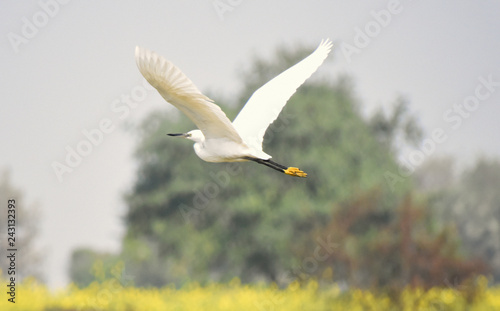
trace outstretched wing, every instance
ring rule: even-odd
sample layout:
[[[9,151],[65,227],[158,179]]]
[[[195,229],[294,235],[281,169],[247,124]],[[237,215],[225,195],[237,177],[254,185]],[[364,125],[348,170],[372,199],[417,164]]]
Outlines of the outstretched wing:
[[[217,138],[227,138],[237,142],[242,142],[242,140],[225,114],[213,101],[199,91],[190,79],[182,73],[180,69],[156,53],[140,47],[136,47],[135,52],[135,57],[137,65],[141,73],[152,86],[156,88],[163,98],[180,110],[189,118],[190,118],[203,133],[206,139]]]
[[[322,41],[316,50],[310,55],[295,65],[291,67],[255,91],[233,122],[233,126],[246,144],[257,150],[262,150],[262,143],[265,132],[271,123],[276,120],[288,100],[305,81],[314,73],[327,57],[332,47],[332,42],[328,39]]]

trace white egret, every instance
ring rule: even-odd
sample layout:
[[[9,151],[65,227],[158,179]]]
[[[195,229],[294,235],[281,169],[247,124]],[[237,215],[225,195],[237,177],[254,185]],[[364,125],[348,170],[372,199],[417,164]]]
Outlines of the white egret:
[[[138,47],[135,51],[135,57],[139,70],[149,83],[156,88],[163,98],[180,110],[195,123],[198,129],[185,133],[168,135],[181,137],[194,141],[194,150],[201,159],[208,162],[229,162],[252,161],[262,164],[289,175],[300,177],[307,177],[306,173],[295,167],[286,167],[271,160],[271,156],[262,150],[262,143],[265,132],[269,126],[278,116],[290,97],[294,94],[299,86],[314,73],[327,57],[332,47],[331,41],[327,39],[322,41],[316,50],[303,60],[288,69],[255,91],[232,123],[222,110],[209,98],[201,93],[189,78],[184,75],[176,66],[154,52]]]

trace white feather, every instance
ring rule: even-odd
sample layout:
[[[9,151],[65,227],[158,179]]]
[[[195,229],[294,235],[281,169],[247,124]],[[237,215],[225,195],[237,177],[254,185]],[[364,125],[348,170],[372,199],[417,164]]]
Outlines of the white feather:
[[[165,59],[154,52],[136,46],[135,55],[136,62],[141,73],[151,85],[157,89],[164,99],[183,112],[186,116],[190,118],[203,133],[206,139],[226,138],[242,144],[242,140],[225,114],[211,99],[201,93],[190,79],[182,73],[182,71],[170,62]]]
[[[307,57],[295,65],[291,67],[255,91],[233,122],[233,125],[245,143],[254,149],[262,150],[262,145],[264,134],[271,123],[276,120],[285,105],[289,99],[304,82],[314,73],[327,57],[332,47],[331,41],[327,39],[321,42],[317,49]]]
[[[265,132],[269,126],[278,116],[290,97],[294,94],[300,85],[315,72],[329,54],[332,44],[329,40],[324,40],[313,53],[297,64],[282,73],[257,90],[250,98],[232,124],[220,107],[198,90],[191,80],[184,75],[177,67],[157,54],[142,48],[136,47],[135,54],[136,61],[141,73],[152,86],[156,88],[163,98],[180,110],[195,123],[199,129],[180,135],[195,142],[194,148],[197,155],[205,161],[218,162],[245,161],[249,157],[267,160],[272,157],[262,150],[262,143]],[[295,168],[289,168],[285,173],[296,176],[305,177],[305,173]]]

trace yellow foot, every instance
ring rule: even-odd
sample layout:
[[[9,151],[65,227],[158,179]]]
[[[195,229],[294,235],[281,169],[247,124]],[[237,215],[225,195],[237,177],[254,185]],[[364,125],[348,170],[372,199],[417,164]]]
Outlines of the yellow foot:
[[[290,167],[285,170],[284,169],[284,173],[292,176],[303,177],[307,177],[307,173],[306,173],[299,169],[295,167]]]

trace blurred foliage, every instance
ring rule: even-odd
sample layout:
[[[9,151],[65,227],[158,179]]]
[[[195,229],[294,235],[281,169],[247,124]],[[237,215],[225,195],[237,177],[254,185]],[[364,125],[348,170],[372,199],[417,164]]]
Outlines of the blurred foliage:
[[[317,282],[312,280],[301,286],[298,282],[293,282],[286,288],[280,289],[274,285],[244,285],[236,278],[226,284],[209,284],[201,287],[198,283],[189,283],[178,289],[173,286],[158,288],[139,288],[122,285],[117,279],[111,278],[101,282],[95,282],[84,288],[70,286],[56,292],[50,292],[47,287],[32,280],[27,280],[18,286],[19,293],[23,293],[14,305],[5,299],[0,300],[0,310],[44,311],[93,310],[127,310],[131,311],[138,310],[162,311],[175,310],[179,311],[186,310],[242,310],[347,310],[428,311],[448,311],[467,310],[471,311],[500,310],[500,288],[487,288],[487,281],[484,277],[478,279],[468,287],[459,289],[447,288],[432,288],[428,290],[406,287],[395,298],[387,294],[355,289],[344,292],[336,283],[327,288],[319,287]]]
[[[387,170],[397,170],[389,150],[375,139],[368,124],[361,118],[347,79],[341,79],[335,84],[319,82],[303,85],[266,133],[263,147],[279,163],[299,167],[309,174],[307,179],[292,178],[253,163],[235,163],[223,164],[205,163],[196,157],[189,142],[165,136],[170,132],[185,132],[193,127],[185,117],[178,118],[166,112],[158,112],[148,118],[139,129],[139,146],[136,155],[139,163],[138,178],[133,191],[126,197],[129,208],[126,218],[128,230],[124,245],[124,256],[132,262],[128,266],[137,268],[137,284],[158,286],[171,282],[179,284],[192,280],[202,281],[227,281],[237,275],[243,282],[276,281],[302,259],[292,256],[294,248],[308,242],[310,231],[319,224],[325,225],[331,217],[337,203],[351,199],[353,195],[377,189],[385,202],[377,206],[377,210],[390,211],[409,186],[405,182],[393,193],[388,190],[382,173]],[[257,77],[274,76],[306,54],[302,51],[295,57],[288,56],[286,61],[259,63],[248,87],[254,91]],[[236,114],[222,104],[231,117]]]
[[[344,280],[353,286],[360,288],[384,288],[395,292],[407,285],[426,288],[437,286],[445,287],[451,284],[455,286],[465,284],[479,275],[487,272],[487,267],[482,260],[465,260],[459,256],[459,242],[454,231],[448,227],[440,228],[433,224],[431,209],[426,201],[419,202],[410,195],[406,196],[400,203],[398,207],[390,212],[377,209],[378,205],[384,204],[379,193],[375,191],[359,196],[352,201],[342,204],[342,208],[337,211],[326,226],[318,228],[313,235],[315,240],[327,237],[333,245],[331,255],[323,260],[317,260],[317,268],[311,274],[320,279],[324,279],[325,271],[329,271],[327,279]],[[310,244],[299,248],[304,253],[296,254],[303,258],[316,252]],[[303,261],[303,269],[307,266]]]
[[[81,248],[73,251],[71,258],[69,272],[70,278],[76,286],[83,287],[87,286],[96,280],[102,280],[111,277],[104,272],[109,271],[121,260],[114,254],[98,252],[90,249]]]
[[[406,101],[399,99],[388,114],[378,111],[368,121],[362,118],[349,80],[342,76],[335,83],[313,79],[300,88],[265,134],[264,149],[276,162],[301,168],[309,174],[307,179],[294,178],[254,163],[207,163],[199,159],[193,151],[191,142],[165,135],[169,133],[187,132],[195,126],[174,109],[159,111],[149,116],[137,129],[138,148],[135,155],[138,163],[137,178],[133,187],[126,197],[128,209],[125,219],[127,228],[120,257],[124,262],[136,286],[163,286],[170,283],[178,287],[193,283],[228,282],[237,276],[243,283],[275,282],[280,288],[289,288],[290,284],[307,284],[312,277],[326,287],[335,282],[349,288],[383,287],[397,292],[409,285],[421,288],[461,286],[474,279],[474,275],[487,271],[485,266],[480,260],[469,260],[460,250],[457,231],[450,227],[437,225],[431,210],[437,201],[415,194],[412,178],[400,178],[395,187],[385,180],[384,173],[399,171],[395,158],[397,149],[402,144],[417,144],[422,132],[408,111]],[[279,50],[276,60],[268,61],[260,59],[243,76],[246,83],[237,103],[218,103],[232,120],[254,90],[307,55],[311,50],[301,49],[297,51]]]
[[[437,218],[445,225],[452,225],[458,233],[462,244],[462,251],[485,261],[490,267],[495,281],[500,283],[500,193],[497,188],[500,183],[500,161],[494,159],[480,158],[457,178],[454,178],[453,161],[448,158],[438,158],[427,162],[417,173],[416,176],[419,188],[429,193]]]
[[[396,102],[392,111],[387,116],[382,107],[378,109],[369,120],[369,125],[372,132],[380,143],[386,148],[391,150],[395,154],[400,150],[404,144],[415,146],[421,141],[423,134],[421,129],[415,117],[410,114],[408,110],[408,102],[402,98],[399,98]]]

